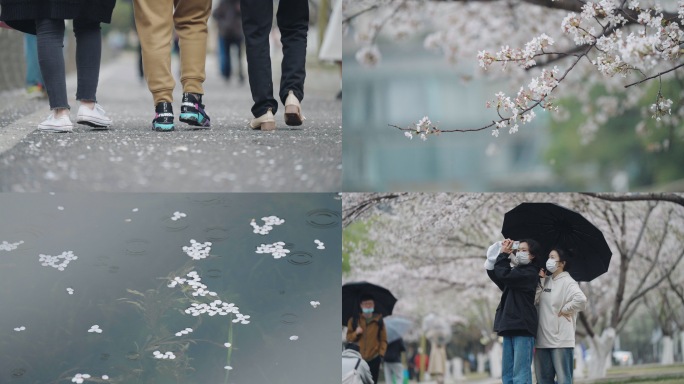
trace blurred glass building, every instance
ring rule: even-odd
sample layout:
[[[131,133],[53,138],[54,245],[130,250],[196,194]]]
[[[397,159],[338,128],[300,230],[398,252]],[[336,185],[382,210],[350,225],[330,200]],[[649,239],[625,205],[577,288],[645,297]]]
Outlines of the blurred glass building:
[[[517,134],[509,135],[508,129],[502,129],[498,138],[491,136],[492,129],[478,132],[430,135],[425,143],[418,136],[410,140],[388,123],[404,127],[414,126],[419,119],[426,115],[442,129],[472,129],[488,124],[496,117],[496,109],[486,109],[485,104],[499,91],[509,92],[508,84],[481,78],[467,81],[462,73],[472,73],[473,67],[458,67],[449,63],[439,54],[426,51],[420,39],[403,42],[378,42],[383,60],[374,68],[367,68],[358,63],[355,57],[358,46],[347,37],[344,42],[343,71],[344,94],[343,105],[343,185],[345,191],[438,191],[505,191],[509,190],[530,191],[559,190],[551,169],[543,155],[550,139],[545,125],[550,121],[547,113],[540,109],[534,111],[539,115],[532,123],[521,127]],[[475,59],[462,65],[477,65]]]

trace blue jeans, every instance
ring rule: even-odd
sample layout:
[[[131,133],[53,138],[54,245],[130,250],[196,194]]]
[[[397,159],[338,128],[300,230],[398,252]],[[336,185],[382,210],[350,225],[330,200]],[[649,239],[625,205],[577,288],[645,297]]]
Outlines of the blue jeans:
[[[40,69],[38,58],[37,43],[37,39],[35,35],[29,34],[24,34],[24,43],[26,67],[26,85],[27,87],[44,84]]]
[[[557,384],[571,384],[573,380],[574,348],[542,348],[536,350],[534,362],[535,366],[535,371],[538,384],[555,384],[554,377],[557,377]]]
[[[535,339],[531,336],[504,336],[503,341],[502,378],[503,384],[532,384],[532,376],[531,369]]]

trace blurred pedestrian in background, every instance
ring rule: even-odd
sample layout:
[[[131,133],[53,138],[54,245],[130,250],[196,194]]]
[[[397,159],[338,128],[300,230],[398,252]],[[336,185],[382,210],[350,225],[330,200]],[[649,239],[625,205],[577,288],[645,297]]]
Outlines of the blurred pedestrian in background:
[[[271,67],[269,37],[273,21],[273,0],[241,0],[241,7],[248,65],[248,72],[250,87],[254,104],[251,110],[255,118],[250,123],[251,129],[274,130],[276,126],[274,116],[278,108],[278,102],[274,99]],[[282,69],[279,96],[285,107],[285,123],[290,126],[300,126],[304,120],[300,103],[304,97],[304,91],[306,52],[309,15],[308,0],[280,0],[276,17],[281,36],[283,51]]]
[[[447,355],[446,354],[445,344],[441,342],[433,341],[431,343],[431,349],[430,353],[428,371],[430,375],[431,379],[433,379],[439,384],[444,384],[444,377],[446,370]]]
[[[67,97],[64,56],[62,51],[65,28],[65,20],[73,20],[74,33],[76,37],[77,91],[76,99],[81,101],[77,116],[77,123],[88,125],[98,128],[107,128],[112,124],[112,120],[106,116],[104,109],[97,103],[96,95],[99,78],[102,38],[99,23],[110,23],[115,0],[0,0],[1,11],[0,18],[13,28],[28,33],[37,35],[37,51],[40,68],[48,95],[51,112],[47,119],[38,125],[38,129],[51,132],[71,132],[74,128],[69,116],[70,108]]]
[[[429,356],[425,353],[421,347],[419,347],[416,354],[413,356],[413,360],[414,370],[416,381],[421,382],[424,378],[420,374],[426,370],[429,365]]]
[[[211,0],[134,0],[134,9],[136,26],[142,49],[144,74],[155,105],[155,116],[152,122],[152,128],[157,131],[174,131],[174,117],[172,105],[175,82],[171,70],[171,50],[174,27],[177,34],[180,51],[181,71],[181,81],[183,93],[179,120],[197,128],[210,128],[210,119],[204,109],[202,102],[204,81],[208,31],[207,24],[211,11]]]
[[[404,339],[400,338],[388,344],[383,363],[386,384],[399,384],[403,383],[404,373],[404,367],[402,363],[402,352],[406,351],[403,340]]]
[[[47,98],[47,93],[44,86],[44,82],[40,70],[40,66],[38,58],[37,39],[35,35],[29,34],[24,34],[24,49],[26,65],[26,89],[27,97],[31,99],[42,98]]]
[[[221,0],[218,6],[213,12],[213,16],[218,25],[219,43],[219,55],[221,75],[228,81],[232,76],[233,64],[231,57],[232,47],[234,47],[237,54],[237,63],[239,80],[241,84],[245,81],[242,60],[242,48],[244,40],[244,36],[242,26],[242,19],[240,7],[240,0]]]

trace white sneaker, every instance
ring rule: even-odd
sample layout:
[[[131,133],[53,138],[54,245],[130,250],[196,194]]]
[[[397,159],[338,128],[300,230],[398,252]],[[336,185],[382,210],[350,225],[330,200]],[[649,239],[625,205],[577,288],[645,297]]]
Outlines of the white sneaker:
[[[54,113],[52,113],[42,122],[38,125],[38,129],[42,131],[51,132],[73,132],[73,125],[68,115],[63,115],[56,119]]]
[[[107,117],[104,109],[99,104],[95,104],[94,108],[92,109],[82,104],[79,108],[77,116],[77,123],[87,125],[93,127],[97,129],[106,129],[111,126],[112,122],[111,118]]]

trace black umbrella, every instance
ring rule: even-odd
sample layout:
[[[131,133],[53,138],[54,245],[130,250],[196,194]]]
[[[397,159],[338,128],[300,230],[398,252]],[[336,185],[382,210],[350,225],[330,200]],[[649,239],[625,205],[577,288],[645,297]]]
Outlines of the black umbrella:
[[[553,203],[522,203],[505,214],[502,230],[503,237],[519,240],[526,238],[530,238],[540,242],[546,251],[539,260],[546,260],[551,247],[558,246],[569,252],[569,258],[572,264],[569,272],[576,281],[590,281],[604,273],[608,270],[612,253],[601,231],[579,213]]]
[[[391,315],[392,311],[397,300],[389,290],[380,286],[366,282],[354,282],[343,285],[342,290],[342,323],[345,327],[349,319],[360,314],[360,297],[365,294],[373,296],[375,312],[383,315],[383,317]]]

